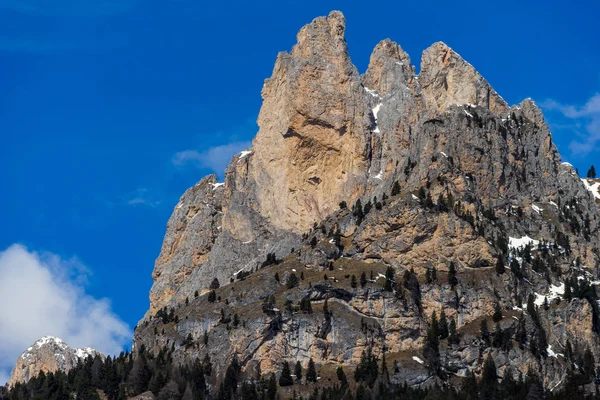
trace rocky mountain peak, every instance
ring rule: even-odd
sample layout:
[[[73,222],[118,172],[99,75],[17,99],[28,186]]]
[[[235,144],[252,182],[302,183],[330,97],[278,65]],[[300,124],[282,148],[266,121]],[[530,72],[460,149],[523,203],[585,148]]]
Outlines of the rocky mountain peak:
[[[12,370],[8,384],[12,387],[18,382],[24,383],[41,372],[51,372],[62,371],[67,372],[89,356],[94,357],[99,356],[104,359],[103,354],[92,348],[71,348],[62,339],[52,336],[44,336],[38,340],[24,351],[19,357],[13,370]]]
[[[347,51],[345,37],[346,19],[340,11],[331,11],[328,17],[320,17],[316,18],[310,23],[301,28],[297,35],[297,44],[292,51],[294,56],[321,55],[326,55],[332,53],[339,53],[343,56]]]
[[[446,355],[461,360],[468,355],[468,367],[461,361],[447,367],[461,374],[479,369],[479,350],[469,333],[499,305],[505,310],[520,310],[530,294],[536,299],[582,274],[571,267],[578,262],[590,268],[598,264],[598,181],[581,181],[571,166],[563,165],[541,111],[530,98],[511,108],[473,67],[443,42],[436,43],[424,51],[419,75],[401,46],[386,38],[372,52],[367,72],[361,77],[349,58],[344,37],[345,24],[342,14],[335,12],[303,26],[292,51],[279,53],[271,77],[264,82],[258,132],[250,149],[233,156],[221,185],[214,176],[204,178],[182,197],[169,221],[163,247],[155,267],[150,310],[136,331],[136,341],[157,352],[161,347],[209,336],[209,344],[196,346],[194,350],[183,345],[175,350],[180,360],[209,355],[222,370],[235,354],[249,372],[258,364],[263,371],[276,371],[281,360],[308,362],[312,358],[322,365],[343,364],[354,370],[370,332],[363,323],[362,333],[349,328],[364,319],[377,324],[383,346],[396,356],[411,352],[397,379],[419,384],[429,378],[415,371],[415,357],[422,359],[424,331],[433,312],[442,310],[456,321],[457,329],[468,338],[461,345],[467,354],[450,347]],[[299,313],[294,305],[314,301],[317,308],[328,297],[336,308],[336,325],[325,325],[309,313]],[[539,257],[547,257],[547,268],[525,263],[514,244],[529,240],[533,243],[552,243]],[[404,280],[412,273],[423,289],[412,294],[381,289],[389,268]],[[592,332],[589,325],[570,332],[546,326],[554,347]],[[451,265],[456,269],[459,283],[427,283],[426,274],[436,270],[447,279]],[[520,370],[533,358],[520,350],[506,363]],[[234,330],[236,341],[229,341],[231,330],[227,316],[237,314],[244,322]],[[499,259],[506,265],[506,273],[494,272]],[[350,281],[364,275],[361,289]],[[212,289],[221,300],[207,300]],[[559,324],[554,316],[548,316],[548,324]],[[569,307],[578,311],[583,305],[576,302]],[[566,301],[556,308],[567,313]],[[557,383],[552,371],[545,379]],[[274,294],[276,306],[266,304]]]
[[[419,76],[427,106],[431,111],[444,112],[451,104],[473,104],[482,106],[495,113],[504,113],[508,111],[508,105],[495,91],[491,86],[475,69],[472,65],[467,62],[457,53],[443,42],[437,42],[423,52]]]
[[[301,233],[335,209],[342,199],[355,199],[359,192],[358,188],[365,179],[365,172],[368,168],[370,115],[366,100],[362,93],[360,77],[348,54],[344,35],[344,18],[340,12],[332,12],[328,18],[317,18],[300,30],[297,43],[290,53],[279,53],[271,78],[266,80],[262,93],[263,103],[258,119],[259,130],[253,142],[253,154],[249,161],[248,178],[260,183],[253,189],[256,197],[255,209],[275,227]]]
[[[385,39],[378,43],[371,54],[368,68],[363,78],[363,82],[364,86],[376,92],[381,96],[385,96],[399,86],[409,84],[415,78],[415,69],[412,65],[409,55],[396,43],[389,39]]]

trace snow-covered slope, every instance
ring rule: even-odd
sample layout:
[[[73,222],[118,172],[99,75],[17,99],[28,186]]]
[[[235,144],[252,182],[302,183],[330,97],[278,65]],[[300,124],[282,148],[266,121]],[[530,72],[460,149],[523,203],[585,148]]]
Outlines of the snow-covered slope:
[[[79,362],[84,360],[89,356],[94,357],[98,355],[104,359],[104,355],[92,348],[71,348],[62,339],[52,336],[46,336],[39,339],[24,351],[18,359],[10,377],[9,386],[12,386],[18,382],[26,382],[32,377],[38,375],[41,371],[48,372],[54,372],[60,370],[67,372]]]
[[[587,190],[589,190],[593,195],[596,199],[600,199],[600,180],[588,179],[583,178],[582,180]]]

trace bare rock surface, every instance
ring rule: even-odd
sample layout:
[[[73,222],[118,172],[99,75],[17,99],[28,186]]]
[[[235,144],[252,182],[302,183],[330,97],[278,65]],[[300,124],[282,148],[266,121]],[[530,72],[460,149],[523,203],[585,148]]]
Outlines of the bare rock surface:
[[[353,370],[368,347],[395,365],[391,381],[422,387],[437,381],[423,347],[433,312],[455,320],[460,339],[452,343],[446,339],[440,343],[441,372],[463,378],[469,371],[478,374],[488,353],[495,359],[500,373],[538,370],[546,388],[557,387],[573,362],[558,350],[577,342],[600,359],[598,303],[589,296],[565,296],[564,286],[573,279],[597,286],[600,261],[598,182],[579,178],[571,165],[562,162],[541,110],[530,98],[510,107],[472,66],[441,41],[423,52],[419,75],[401,46],[388,39],[376,44],[366,73],[360,76],[349,58],[345,38],[345,18],[337,11],[303,26],[290,53],[279,53],[272,75],[264,84],[258,131],[251,148],[233,157],[225,172],[225,182],[218,183],[215,176],[206,177],[183,195],[168,223],[163,248],[154,268],[150,310],[135,331],[135,343],[155,352],[165,346],[174,346],[177,361],[186,362],[210,355],[218,377],[235,356],[246,373],[279,371],[282,359],[305,366],[311,357],[324,372],[340,364]],[[494,328],[491,317],[498,306],[503,314],[497,328],[511,334],[510,345],[494,346],[483,341],[478,329],[484,319]],[[513,336],[522,317],[529,337],[544,329],[549,347],[536,354]],[[155,313],[164,307],[174,310],[178,320],[166,322]],[[536,302],[539,319],[526,310],[529,296]],[[217,277],[216,301],[208,301],[209,287]],[[498,260],[502,260],[505,270],[497,271]],[[434,269],[438,279],[429,279]]]

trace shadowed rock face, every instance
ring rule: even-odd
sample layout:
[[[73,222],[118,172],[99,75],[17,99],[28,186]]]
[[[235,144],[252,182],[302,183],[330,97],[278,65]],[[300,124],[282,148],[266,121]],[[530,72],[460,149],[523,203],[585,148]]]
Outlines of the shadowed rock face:
[[[168,224],[164,244],[155,266],[150,311],[136,332],[136,342],[155,350],[169,341],[177,343],[189,334],[199,341],[205,331],[214,339],[208,347],[181,348],[177,355],[181,361],[209,352],[218,368],[224,368],[235,353],[248,369],[260,364],[263,372],[275,370],[282,358],[355,366],[373,331],[352,329],[358,321],[367,320],[391,352],[419,352],[430,315],[443,309],[473,341],[472,326],[491,313],[496,302],[506,309],[520,307],[530,293],[544,294],[568,276],[581,276],[573,267],[576,258],[592,275],[599,264],[598,206],[588,182],[585,186],[571,166],[562,163],[540,109],[530,98],[511,108],[471,65],[443,43],[436,43],[423,52],[420,75],[400,46],[387,38],[375,46],[366,74],[360,76],[349,58],[344,38],[345,18],[338,11],[302,27],[291,53],[279,53],[271,78],[266,80],[262,93],[264,102],[258,118],[259,130],[251,148],[233,157],[221,185],[213,175],[205,178],[183,195]],[[527,236],[552,243],[569,239],[570,252],[556,252],[556,267],[548,277],[530,270],[527,286],[509,274],[495,275],[494,266],[498,257],[509,261],[502,240]],[[421,304],[417,304],[408,292],[385,293],[375,278],[370,289],[349,288],[349,275],[375,269],[382,275],[390,265],[399,277],[412,268],[423,284],[426,269],[435,267],[444,277],[452,260],[461,278],[457,287],[423,285]],[[592,306],[575,299],[544,313],[544,328],[556,345],[564,346],[566,340],[585,340],[598,358],[600,354],[592,328]],[[308,298],[318,302],[330,297],[337,317],[327,326],[319,316],[280,312],[270,316],[259,311],[263,297],[275,293],[282,302]],[[446,353],[449,369],[460,374],[479,367],[479,344],[463,342]],[[197,289],[200,296],[183,309],[180,323],[167,327],[166,334],[154,337],[152,329],[162,327],[153,316],[157,308],[181,306],[187,296],[191,301]],[[285,281],[294,269],[305,272],[311,283],[321,279],[324,269],[335,260],[333,287],[321,284],[285,290]],[[339,210],[338,203],[345,200],[350,208],[358,198],[364,204],[389,197],[396,181],[401,191],[359,221],[350,210]],[[499,365],[521,370],[538,362],[527,350],[517,349],[510,356],[491,350]],[[256,271],[269,253],[286,260],[282,265],[262,269],[243,282],[227,285],[238,271]],[[218,320],[221,308],[238,313],[244,324],[232,333]],[[206,290],[215,276],[223,287],[218,291],[229,304],[206,304]],[[403,370],[415,385],[428,379],[410,357]],[[556,383],[567,366],[557,362],[545,370],[544,380]],[[345,249],[338,249],[332,240],[334,231],[339,231]],[[440,211],[449,197],[453,200],[447,211]],[[275,270],[281,277],[280,284],[271,279]],[[418,198],[421,187],[428,198]]]
[[[22,353],[17,360],[16,364],[12,372],[8,384],[10,388],[19,382],[24,383],[33,377],[37,376],[42,371],[46,373],[60,371],[67,372],[89,356],[94,357],[97,355],[104,358],[104,355],[94,349],[88,348],[79,349],[70,347],[60,339],[55,337],[47,336],[40,339]]]

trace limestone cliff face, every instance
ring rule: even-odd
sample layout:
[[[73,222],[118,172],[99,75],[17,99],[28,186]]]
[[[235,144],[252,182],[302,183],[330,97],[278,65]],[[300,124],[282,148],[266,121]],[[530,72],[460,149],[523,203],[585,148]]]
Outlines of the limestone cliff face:
[[[445,371],[461,376],[480,369],[484,354],[493,354],[500,371],[539,369],[548,388],[558,384],[570,364],[559,356],[541,360],[521,345],[504,352],[481,343],[477,325],[499,304],[506,314],[499,328],[515,333],[517,318],[530,294],[540,306],[544,295],[554,301],[537,322],[526,316],[529,334],[543,326],[553,349],[575,342],[585,342],[600,360],[599,322],[595,305],[580,298],[562,301],[555,291],[569,279],[597,279],[599,261],[598,182],[579,179],[572,166],[562,162],[540,108],[529,98],[511,108],[470,64],[442,42],[424,51],[419,75],[401,46],[387,39],[376,45],[365,74],[360,76],[350,61],[344,39],[345,20],[338,11],[325,18],[317,18],[299,31],[298,42],[289,54],[280,53],[262,92],[264,103],[258,119],[260,129],[251,148],[233,157],[220,185],[214,176],[205,178],[183,196],[169,222],[163,248],[155,266],[150,311],[136,331],[135,341],[154,351],[175,343],[175,355],[182,363],[208,353],[221,372],[236,355],[247,372],[259,367],[264,372],[276,371],[282,359],[305,362],[311,357],[321,366],[342,364],[354,368],[364,348],[385,349],[402,366],[392,379],[421,385],[434,379],[419,362],[429,319],[435,310],[455,319],[462,341],[442,346]],[[516,253],[524,237],[534,239],[533,255],[545,259],[545,273]],[[165,324],[153,314],[164,306],[176,308],[180,322]],[[522,272],[498,274],[495,270],[496,261],[518,262]],[[213,279],[218,277],[220,302],[208,303],[206,290]],[[395,272],[399,284],[391,291],[382,288],[388,266]],[[349,210],[357,199],[372,207],[363,213]],[[453,285],[446,280],[451,262],[456,266],[458,277]],[[359,277],[364,272],[369,278],[362,287],[352,286],[351,276]],[[442,277],[435,285],[424,278],[434,267]],[[284,284],[292,273],[306,278],[296,286]],[[299,311],[300,300],[312,302],[314,314]],[[333,312],[331,320],[321,313],[325,299]],[[282,263],[262,266],[270,253]],[[229,317],[236,313],[242,321],[233,328]],[[190,334],[195,345],[180,345]],[[238,281],[240,270],[251,275]],[[276,305],[264,306],[270,295]],[[348,208],[339,208],[340,201],[346,201]],[[201,343],[206,332],[210,344]]]
[[[350,60],[344,36],[345,20],[340,12],[332,12],[328,18],[318,18],[300,30],[297,37],[298,41],[290,53],[279,53],[272,77],[266,80],[262,93],[263,103],[258,119],[260,129],[253,142],[253,153],[250,159],[249,177],[255,181],[256,210],[276,228],[302,233],[334,211],[341,200],[353,201],[363,193],[370,157],[371,116],[358,72]]]
[[[220,234],[222,217],[223,185],[218,183],[215,175],[210,175],[185,192],[176,207],[167,225],[167,232],[152,276],[155,283],[150,293],[151,313],[162,307],[178,290],[184,281],[189,278],[193,270],[206,262],[216,239]]]
[[[423,52],[421,64],[421,71],[419,76],[427,106],[431,110],[435,112],[443,112],[452,104],[476,104],[484,107],[492,112],[499,114],[507,112],[509,108],[505,101],[496,93],[485,79],[468,63],[443,42],[437,42]]]
[[[258,120],[260,128],[251,148],[234,157],[226,171],[225,184],[218,184],[214,176],[205,178],[183,196],[169,222],[162,250],[155,267],[150,312],[206,289],[214,278],[225,284],[240,270],[248,271],[259,266],[269,252],[282,256],[299,245],[299,235],[334,211],[342,199],[351,205],[357,198],[379,196],[388,193],[395,181],[400,181],[404,191],[413,192],[443,175],[451,184],[443,190],[458,199],[468,192],[482,202],[478,206],[502,208],[523,205],[557,203],[558,196],[576,197],[586,194],[586,188],[562,163],[541,112],[531,99],[510,108],[473,67],[442,42],[434,44],[423,53],[420,74],[416,74],[409,57],[398,44],[386,39],[375,47],[366,73],[361,77],[351,63],[344,38],[345,19],[338,11],[317,19],[300,30],[297,43],[290,53],[279,53],[271,78],[266,79],[262,94],[264,101]],[[586,256],[591,248],[583,243]],[[442,193],[434,188],[432,196]]]
[[[104,356],[99,352],[90,348],[71,348],[59,338],[47,336],[36,341],[33,345],[26,349],[18,359],[16,364],[11,374],[8,384],[11,387],[19,382],[23,383],[36,376],[42,371],[46,373],[61,371],[66,372],[88,357]]]

